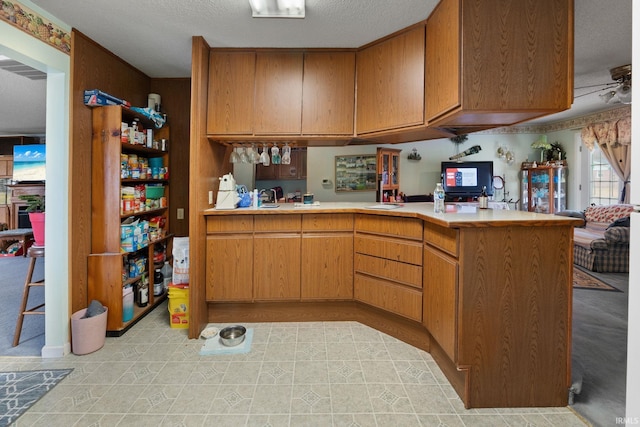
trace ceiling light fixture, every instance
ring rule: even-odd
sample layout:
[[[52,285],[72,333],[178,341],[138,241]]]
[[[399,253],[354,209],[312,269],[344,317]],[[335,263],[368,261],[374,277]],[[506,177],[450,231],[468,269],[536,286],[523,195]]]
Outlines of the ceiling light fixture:
[[[617,67],[610,70],[611,77],[617,84],[617,85],[603,94],[599,95],[602,101],[608,104],[614,104],[618,103],[627,104],[631,103],[632,96],[631,73],[631,64]]]
[[[252,16],[255,18],[305,18],[305,0],[249,0],[252,11]]]

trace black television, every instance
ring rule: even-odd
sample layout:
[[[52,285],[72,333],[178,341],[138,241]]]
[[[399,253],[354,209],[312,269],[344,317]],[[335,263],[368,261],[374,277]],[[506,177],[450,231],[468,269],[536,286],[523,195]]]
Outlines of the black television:
[[[480,195],[484,186],[488,195],[493,196],[493,161],[477,161],[459,162],[447,161],[441,163],[441,173],[443,186],[447,200],[462,201],[475,198]]]

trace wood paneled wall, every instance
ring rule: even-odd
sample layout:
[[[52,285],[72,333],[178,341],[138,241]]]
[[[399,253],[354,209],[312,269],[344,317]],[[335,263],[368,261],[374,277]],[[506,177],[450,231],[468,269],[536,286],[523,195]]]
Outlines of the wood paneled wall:
[[[169,204],[170,208],[169,217],[170,232],[178,236],[188,236],[189,232],[188,226],[189,204],[189,148],[190,98],[190,78],[168,78],[166,79],[151,79],[151,92],[161,94],[162,111],[167,114],[170,129],[169,152],[169,173],[171,185],[169,195]],[[184,219],[178,221],[176,214],[178,208],[184,208]]]
[[[208,202],[208,191],[216,192],[219,184],[218,177],[231,171],[231,165],[228,161],[232,148],[208,140],[207,133],[208,78],[209,72],[209,57],[210,47],[202,37],[194,36],[192,40],[192,71],[191,94],[191,110],[195,113],[191,116],[190,131],[191,146],[190,155],[190,184],[189,191],[191,195],[189,202],[191,207],[189,224],[190,240],[190,295],[190,307],[189,338],[197,338],[203,328],[208,322],[207,306],[205,292],[205,273],[206,265],[204,257],[206,246],[206,222],[202,211],[211,207]]]
[[[180,144],[180,150],[172,149],[172,155],[177,152],[177,159],[172,159],[170,167],[174,171],[187,170],[182,180],[178,179],[175,187],[172,180],[171,195],[183,195],[188,199],[188,178],[189,114],[190,96],[189,79],[159,79],[155,81],[80,32],[74,29],[72,33],[70,121],[70,180],[69,195],[70,250],[69,273],[71,285],[71,308],[73,312],[86,307],[89,302],[87,298],[87,259],[91,249],[91,108],[84,105],[83,92],[87,89],[98,89],[128,101],[134,106],[146,106],[148,93],[156,92],[161,94],[163,105],[169,117],[174,144]],[[169,230],[179,235],[182,230],[188,230],[188,222],[185,218],[181,228]],[[180,224],[175,218],[175,209],[171,209],[173,217],[169,220],[172,226]],[[178,203],[183,203],[186,211],[188,202],[178,200]]]

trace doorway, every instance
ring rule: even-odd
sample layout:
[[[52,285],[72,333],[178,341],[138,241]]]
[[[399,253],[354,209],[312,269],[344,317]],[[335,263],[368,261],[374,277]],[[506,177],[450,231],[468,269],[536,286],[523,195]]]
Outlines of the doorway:
[[[45,319],[45,343],[41,353],[42,357],[60,357],[70,352],[69,325],[69,243],[68,239],[69,231],[68,217],[69,195],[69,120],[70,56],[50,46],[5,22],[0,22],[0,54],[12,58],[47,74],[46,95],[46,130],[47,152],[46,167],[47,183],[45,192],[47,200],[46,220],[48,224],[55,224],[55,227],[46,227],[46,241],[48,247],[55,246],[55,250],[47,250],[47,259],[44,267],[46,312]],[[63,29],[70,31],[64,24]]]

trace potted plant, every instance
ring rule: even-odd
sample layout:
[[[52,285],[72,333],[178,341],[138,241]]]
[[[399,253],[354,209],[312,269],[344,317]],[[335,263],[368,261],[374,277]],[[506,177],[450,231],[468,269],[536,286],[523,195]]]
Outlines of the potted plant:
[[[27,203],[26,213],[28,212],[34,235],[34,244],[37,246],[44,246],[45,244],[44,228],[45,224],[45,195],[22,195],[18,197]]]

